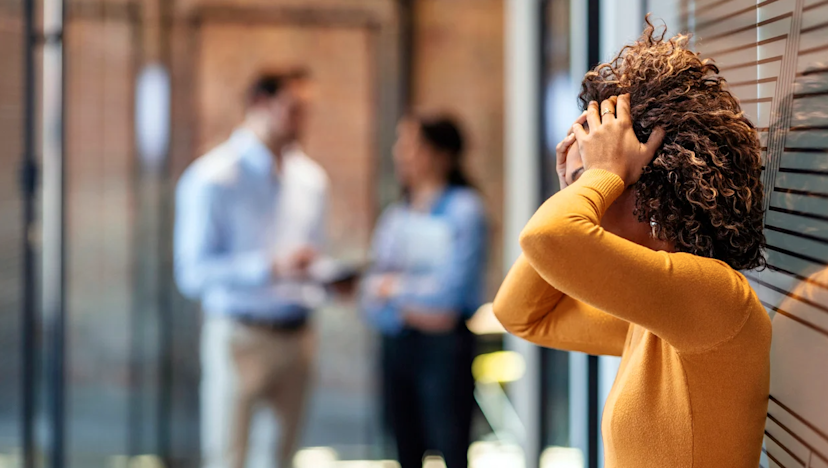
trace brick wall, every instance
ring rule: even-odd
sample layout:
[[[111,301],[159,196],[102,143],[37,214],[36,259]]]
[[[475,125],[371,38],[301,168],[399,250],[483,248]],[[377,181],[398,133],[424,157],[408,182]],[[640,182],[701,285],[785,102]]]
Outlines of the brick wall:
[[[297,63],[296,57],[307,57],[311,68],[328,67],[320,70],[319,80],[329,80],[325,73],[335,71],[350,84],[339,88],[332,82],[320,86],[326,99],[320,99],[318,110],[308,136],[308,150],[334,177],[334,214],[331,224],[333,236],[339,244],[353,248],[364,245],[379,209],[378,201],[387,197],[377,191],[378,187],[390,185],[388,130],[393,127],[389,114],[376,107],[384,74],[381,52],[371,48],[382,47],[382,41],[373,41],[370,33],[357,41],[338,43],[339,49],[321,46],[333,32],[331,28],[281,25],[277,28],[258,26],[245,33],[251,36],[273,36],[266,40],[290,42],[290,48],[273,45],[270,62]],[[502,199],[503,93],[503,0],[420,0],[414,10],[415,36],[412,84],[413,106],[451,111],[462,119],[471,141],[467,167],[485,195],[493,227],[491,258],[492,294],[500,278]],[[235,82],[221,94],[228,111],[217,120],[199,113],[184,115],[193,108],[215,113],[220,104],[213,91],[203,93],[212,109],[205,108],[199,97],[179,109],[176,119],[185,133],[206,125],[211,127],[190,136],[189,144],[180,140],[173,172],[177,174],[191,157],[218,140],[241,117],[237,101],[239,86],[261,60],[254,51],[260,46],[253,45],[248,58],[234,58],[232,63],[241,65],[237,71],[220,71],[220,64],[214,64],[215,72],[239,76],[221,78]],[[373,0],[316,1],[282,0],[273,3],[262,0],[181,0],[176,7],[176,15],[187,16],[195,12],[231,6],[246,9],[288,10],[300,6],[308,11],[333,9],[343,16],[369,12],[374,21],[395,24],[393,3]],[[228,34],[234,33],[205,21],[211,36],[202,35],[195,41],[211,40],[212,34],[224,34],[223,46],[212,43],[208,55],[202,50],[197,57],[228,53],[238,46]],[[182,37],[182,41],[173,41],[173,47],[184,49],[177,54],[189,69],[201,70],[192,54],[193,44]],[[196,78],[202,86],[214,86],[205,81],[203,70],[196,77],[183,70],[178,74],[188,87]],[[360,99],[370,99],[369,109],[360,110]],[[335,34],[354,37],[354,27]],[[360,132],[374,132],[370,138],[359,141]],[[360,64],[377,67],[367,72],[358,70]],[[367,90],[358,83],[364,79],[371,89]],[[180,28],[176,34],[187,36],[188,32]],[[306,37],[314,37],[312,46]]]
[[[332,239],[340,250],[364,250],[382,203],[393,190],[390,148],[400,104],[398,65],[396,2],[392,0],[178,0],[165,4],[173,95],[170,179],[164,180],[142,171],[134,150],[133,124],[134,79],[141,63],[152,55],[143,36],[151,31],[141,21],[149,0],[69,0],[67,31],[67,133],[66,137],[69,363],[71,453],[91,457],[77,465],[100,465],[107,454],[124,453],[130,397],[137,397],[146,409],[156,407],[162,329],[173,334],[173,410],[182,417],[170,423],[175,434],[172,451],[190,455],[197,442],[194,390],[198,379],[197,328],[200,315],[171,292],[171,190],[180,173],[196,156],[225,137],[241,119],[241,93],[254,71],[266,65],[303,64],[311,68],[317,83],[318,104],[311,120],[306,146],[309,154],[325,167],[332,178]],[[493,282],[500,280],[500,225],[502,206],[502,0],[420,0],[415,11],[414,103],[418,106],[446,108],[462,117],[472,142],[467,166],[486,196],[495,231],[491,267]],[[353,408],[370,407],[371,343],[356,311],[322,311],[322,355],[348,357],[347,361],[320,358],[321,391],[361,393]],[[0,197],[5,220],[18,217],[19,203],[14,194],[15,167],[20,156],[20,75],[16,64],[0,75],[0,135],[4,144],[0,157],[7,164]],[[0,56],[3,64],[20,63],[20,30],[18,1],[0,2]],[[11,248],[1,252],[5,268],[0,283],[18,292],[17,223],[6,223],[0,232]],[[154,451],[154,413],[145,410],[140,416],[139,450]],[[9,350],[2,368],[14,372],[16,345],[0,334],[0,350]],[[130,388],[130,365],[139,365],[139,386]],[[15,294],[2,296],[4,311],[17,308]],[[239,22],[228,19],[227,12],[247,10]],[[338,424],[321,414],[315,427]],[[16,320],[9,319],[4,325],[16,336]],[[347,427],[357,420],[342,420]]]
[[[372,32],[363,28],[329,27],[309,27],[275,24],[248,25],[242,24],[205,22],[200,31],[197,104],[199,153],[207,150],[226,138],[243,117],[243,94],[250,80],[261,67],[301,65],[311,70],[315,93],[304,144],[305,152],[324,167],[331,179],[331,217],[329,228],[332,244],[342,249],[359,249],[367,244],[376,210],[375,204],[373,175],[377,160],[375,140],[374,46]]]
[[[176,25],[173,29],[173,57],[174,87],[186,91],[176,95],[173,124],[187,134],[183,137],[174,134],[173,175],[177,176],[190,160],[225,138],[241,120],[243,91],[257,70],[265,67],[301,65],[309,68],[313,76],[316,95],[304,144],[306,151],[326,169],[332,180],[330,235],[335,252],[356,255],[363,254],[379,209],[377,192],[382,147],[388,147],[389,120],[377,117],[388,108],[388,80],[397,78],[387,70],[389,37],[394,27],[392,2],[359,0],[298,2],[291,0],[274,2],[252,1],[185,1],[178,2],[175,11]],[[188,18],[200,18],[195,27]]]
[[[487,204],[492,227],[489,269],[490,284],[489,293],[493,295],[502,278],[502,266],[503,158],[503,82],[504,72],[503,17],[504,11],[503,0],[419,0],[414,10],[415,32],[413,75],[413,106],[427,109],[448,110],[461,119],[470,141],[466,164],[469,173],[482,190]]]
[[[73,457],[87,457],[90,464],[102,463],[104,454],[123,452],[127,428],[122,422],[127,414],[131,317],[134,307],[135,240],[143,236],[136,215],[135,171],[133,129],[133,83],[137,50],[134,43],[134,34],[139,25],[125,17],[115,18],[85,10],[69,17],[66,29],[66,90],[65,205],[67,316],[67,372],[69,385],[70,429],[75,435],[69,449]],[[98,443],[109,447],[102,452]]]

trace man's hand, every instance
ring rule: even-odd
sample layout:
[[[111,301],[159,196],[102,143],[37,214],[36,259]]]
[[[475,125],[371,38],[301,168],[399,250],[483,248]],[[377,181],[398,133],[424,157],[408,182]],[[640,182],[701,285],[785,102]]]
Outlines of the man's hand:
[[[620,176],[627,187],[638,181],[646,165],[650,163],[661,144],[665,133],[661,128],[654,129],[647,142],[643,144],[639,142],[633,130],[633,124],[630,111],[630,94],[625,94],[618,97],[613,97],[600,103],[600,112],[598,102],[590,102],[587,112],[588,134],[581,123],[576,122],[573,126],[573,133],[578,144],[585,168],[590,169],[594,168],[606,170]]]
[[[340,298],[346,300],[352,300],[356,295],[358,288],[358,284],[359,282],[357,276],[343,280],[334,282],[330,284],[330,287],[335,294]]]
[[[317,259],[318,255],[317,251],[313,247],[307,246],[303,246],[291,256],[289,264],[292,271],[301,276],[307,276],[308,270],[311,264]]]
[[[273,276],[277,278],[281,277],[296,278],[307,278],[309,267],[318,257],[318,253],[313,247],[307,246],[303,246],[296,250],[291,256],[286,259],[278,259],[273,262],[271,269]]]

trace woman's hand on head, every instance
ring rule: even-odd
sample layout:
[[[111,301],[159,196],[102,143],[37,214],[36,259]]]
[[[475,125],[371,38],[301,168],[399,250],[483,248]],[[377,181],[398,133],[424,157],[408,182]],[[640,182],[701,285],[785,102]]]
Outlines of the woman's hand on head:
[[[572,128],[574,137],[578,144],[585,169],[604,169],[621,177],[627,187],[640,179],[644,167],[648,165],[661,145],[664,135],[663,128],[655,128],[646,143],[640,143],[635,135],[630,110],[630,94],[626,94],[603,101],[600,106],[594,101],[590,102],[585,120],[589,126],[588,133],[584,128],[582,123],[576,121]]]

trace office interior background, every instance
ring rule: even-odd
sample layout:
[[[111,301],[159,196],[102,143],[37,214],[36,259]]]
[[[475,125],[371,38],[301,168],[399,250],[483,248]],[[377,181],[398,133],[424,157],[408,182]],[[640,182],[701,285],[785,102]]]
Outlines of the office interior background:
[[[0,467],[198,467],[199,308],[179,295],[172,278],[173,188],[183,170],[196,157],[227,137],[242,115],[242,93],[251,75],[262,66],[300,63],[311,69],[317,94],[304,147],[332,176],[331,247],[341,257],[363,259],[378,212],[397,196],[391,158],[396,120],[408,108],[444,108],[461,117],[471,138],[468,168],[484,194],[494,233],[490,239],[489,299],[519,252],[518,232],[540,202],[556,191],[554,148],[578,113],[576,99],[581,78],[590,66],[608,59],[642,32],[646,12],[670,34],[692,32],[697,50],[714,59],[760,133],[763,145],[768,269],[745,273],[774,321],[771,394],[762,467],[828,468],[828,167],[828,0],[0,0],[0,340]],[[475,364],[477,409],[470,458],[473,467],[596,468],[602,465],[599,418],[619,361],[539,348],[501,333],[483,307],[474,320],[479,352]],[[320,347],[313,395],[296,467],[389,467],[379,422],[375,360],[377,342],[352,303],[334,303],[315,315]]]

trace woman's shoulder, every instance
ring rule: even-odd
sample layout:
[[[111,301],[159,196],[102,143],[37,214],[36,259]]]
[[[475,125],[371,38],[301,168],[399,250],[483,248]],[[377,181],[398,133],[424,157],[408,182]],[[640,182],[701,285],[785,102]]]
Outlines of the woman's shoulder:
[[[448,192],[447,211],[448,213],[455,216],[462,216],[485,217],[485,206],[482,195],[476,189],[469,187],[454,187]]]
[[[405,203],[401,201],[395,201],[385,206],[385,207],[382,211],[378,220],[378,224],[382,224],[390,222],[401,215],[406,209]]]
[[[694,307],[710,309],[701,315],[703,323],[699,323],[699,328],[706,337],[702,341],[706,344],[691,351],[684,351],[685,355],[703,355],[712,356],[723,350],[732,350],[736,347],[746,347],[755,351],[769,347],[771,328],[770,317],[748,278],[753,278],[753,272],[743,272],[734,269],[724,261],[687,253],[671,253],[672,265],[682,281],[699,300],[690,300]]]
[[[688,253],[678,253],[674,255],[690,258],[701,268],[699,280],[707,283],[709,294],[718,298],[722,308],[730,308],[737,307],[749,315],[759,315],[767,318],[767,311],[757,295],[749,278],[754,278],[758,273],[754,271],[738,271],[722,260],[700,256]]]
[[[764,310],[748,278],[753,273],[736,270],[722,260],[706,257],[684,252],[669,253],[672,266],[682,271],[684,279],[695,289],[716,300],[723,308],[731,308],[737,305],[741,308]]]

